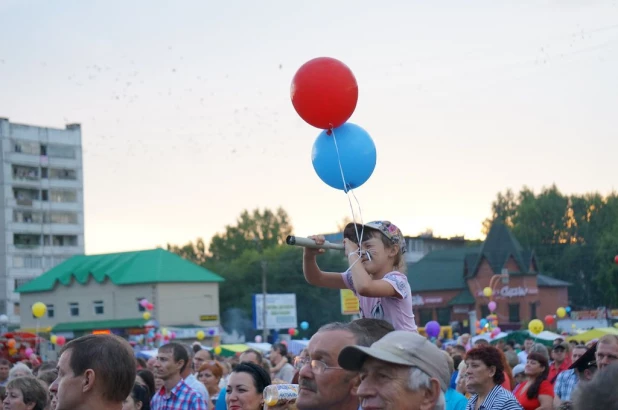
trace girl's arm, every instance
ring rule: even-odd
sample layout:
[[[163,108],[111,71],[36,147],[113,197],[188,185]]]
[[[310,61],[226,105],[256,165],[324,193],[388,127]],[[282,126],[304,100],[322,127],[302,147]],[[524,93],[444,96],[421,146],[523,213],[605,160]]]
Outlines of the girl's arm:
[[[284,365],[288,363],[288,361],[287,357],[283,357],[281,361],[276,365],[271,367],[271,372],[272,374],[276,374]]]
[[[395,297],[402,298],[395,288],[388,282],[383,280],[373,280],[362,265],[361,257],[358,253],[358,246],[348,239],[344,239],[345,250],[351,267],[350,270],[355,289],[358,295],[368,297]]]
[[[316,256],[325,252],[325,249],[318,249],[304,248],[303,261],[303,272],[307,282],[312,285],[321,287],[337,289],[348,289],[340,273],[323,272],[317,265]],[[322,244],[325,240],[323,236],[312,236],[311,239],[314,239],[317,244]]]

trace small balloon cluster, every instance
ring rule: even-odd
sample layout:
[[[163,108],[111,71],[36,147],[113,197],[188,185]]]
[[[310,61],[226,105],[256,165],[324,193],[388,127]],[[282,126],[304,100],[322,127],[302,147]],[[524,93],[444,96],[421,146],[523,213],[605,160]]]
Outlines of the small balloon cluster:
[[[205,338],[206,334],[207,333],[202,330],[200,330],[196,332],[196,338],[201,341],[202,340]],[[213,329],[209,329],[208,331],[208,335],[212,337],[213,336],[215,335],[215,330]]]
[[[50,337],[50,341],[53,345],[62,346],[66,343],[66,339],[64,336],[60,335],[53,335],[53,333]]]
[[[497,336],[501,333],[501,329],[498,325],[498,316],[492,313],[485,318],[476,321],[476,335],[488,333],[491,339],[495,338]]]
[[[324,130],[318,136],[313,146],[312,159],[314,170],[322,181],[331,187],[347,192],[360,186],[366,182],[374,171],[377,157],[375,145],[370,135],[360,126],[347,122],[355,110],[358,99],[358,87],[356,79],[350,68],[335,58],[321,57],[310,60],[300,67],[293,78],[290,92],[292,104],[301,118],[311,125]]]
[[[291,336],[298,336],[299,334],[299,330],[295,328],[289,328],[288,330],[288,334]],[[306,321],[302,321],[304,322],[301,322],[300,326],[302,330],[308,330],[309,328],[309,323]]]
[[[141,299],[139,303],[142,308],[146,309],[142,316],[144,320],[150,320],[152,316],[151,312],[153,311],[154,307],[154,305],[144,298],[145,299]]]

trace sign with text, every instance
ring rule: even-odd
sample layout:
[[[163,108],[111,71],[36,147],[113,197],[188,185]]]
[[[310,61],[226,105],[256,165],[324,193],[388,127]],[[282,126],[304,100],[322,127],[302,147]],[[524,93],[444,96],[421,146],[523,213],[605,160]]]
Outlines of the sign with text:
[[[434,296],[426,296],[424,297],[420,295],[412,295],[411,300],[412,298],[412,304],[415,306],[421,306],[429,304],[439,304],[443,303],[443,299],[442,297]]]
[[[354,315],[359,314],[360,309],[359,306],[359,300],[350,289],[340,289],[341,313],[344,315]]]
[[[218,315],[200,315],[199,318],[200,321],[217,321],[218,319]]]
[[[266,325],[267,329],[286,329],[298,327],[297,320],[296,294],[267,294],[266,303]],[[260,330],[264,329],[263,318],[263,294],[253,294],[253,324],[255,329]]]
[[[494,296],[497,297],[508,298],[519,297],[523,297],[530,294],[531,295],[538,294],[538,288],[518,287],[513,287],[505,286],[501,288],[494,290]],[[482,297],[484,296],[482,289],[477,292],[477,296]]]

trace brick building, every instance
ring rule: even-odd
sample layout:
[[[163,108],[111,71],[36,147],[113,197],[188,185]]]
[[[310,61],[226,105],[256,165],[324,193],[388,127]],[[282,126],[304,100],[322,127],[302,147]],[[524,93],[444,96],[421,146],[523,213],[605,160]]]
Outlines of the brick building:
[[[520,329],[522,325],[532,319],[555,313],[558,307],[568,305],[568,283],[539,273],[537,260],[534,251],[524,249],[504,224],[494,223],[485,241],[480,247],[467,247],[434,251],[428,254],[417,263],[408,265],[408,276],[412,291],[415,317],[418,325],[423,327],[429,320],[437,320],[442,326],[457,321],[468,327],[469,312],[475,311],[478,319],[485,317],[489,314],[488,305],[490,299],[483,295],[483,288],[491,287],[494,294],[493,299],[497,304],[496,312],[501,329]]]

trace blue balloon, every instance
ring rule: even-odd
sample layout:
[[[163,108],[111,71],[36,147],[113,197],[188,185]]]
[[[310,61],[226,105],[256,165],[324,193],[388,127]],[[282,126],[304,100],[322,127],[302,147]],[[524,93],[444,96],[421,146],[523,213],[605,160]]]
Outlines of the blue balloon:
[[[567,306],[565,310],[566,310],[567,313],[570,313],[572,309],[570,306]]]
[[[485,327],[487,324],[488,323],[486,319],[484,319],[484,318],[480,320],[480,323],[481,327]]]
[[[305,321],[302,321],[300,325],[301,329],[306,330],[309,328],[309,323]]]
[[[369,179],[375,169],[377,157],[375,144],[369,134],[361,127],[351,123],[346,123],[332,131],[334,135],[329,135],[327,130],[323,131],[317,138],[313,146],[312,155],[313,166],[320,179],[328,185],[337,189],[346,191],[360,187]],[[345,186],[342,177],[342,169],[345,180]],[[337,147],[339,154],[339,161],[337,154]]]

